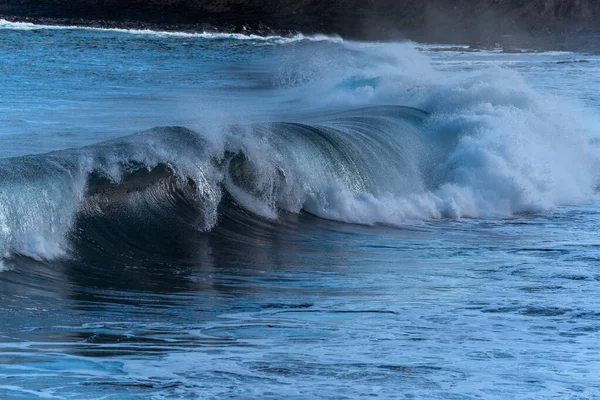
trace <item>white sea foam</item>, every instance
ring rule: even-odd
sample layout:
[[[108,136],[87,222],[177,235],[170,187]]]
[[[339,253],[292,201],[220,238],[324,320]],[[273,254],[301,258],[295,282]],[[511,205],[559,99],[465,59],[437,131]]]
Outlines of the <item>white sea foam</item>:
[[[435,142],[443,154],[442,161],[435,167],[440,180],[437,188],[425,192],[404,194],[401,187],[380,187],[380,193],[354,193],[338,183],[330,186],[322,192],[310,197],[307,206],[310,211],[324,217],[349,222],[372,223],[398,223],[411,218],[508,217],[519,212],[539,212],[563,205],[585,203],[592,200],[600,180],[598,169],[600,158],[598,120],[578,104],[534,90],[515,72],[497,67],[449,74],[436,71],[427,59],[409,44],[382,44],[374,46],[346,43],[347,47],[362,53],[360,58],[341,53],[337,59],[330,54],[327,63],[316,62],[323,55],[307,55],[300,71],[290,71],[303,79],[290,87],[295,95],[308,98],[321,108],[336,105],[401,104],[416,107],[430,112],[423,133]]]
[[[70,229],[85,187],[85,178],[81,175],[77,176],[68,172],[63,175],[50,173],[44,176],[35,167],[30,171],[37,175],[35,179],[14,180],[4,173],[3,189],[0,193],[0,254],[16,253],[38,259],[49,259],[58,257],[65,254],[66,249],[65,238]],[[50,171],[57,172],[51,168],[52,163],[40,166]],[[21,165],[15,164],[14,169],[21,169]]]
[[[338,43],[344,41],[341,37],[334,35],[324,35],[322,34],[310,35],[297,34],[289,36],[271,35],[264,35],[236,33],[214,32],[190,32],[143,29],[104,28],[87,26],[53,25],[37,24],[26,22],[13,22],[0,19],[0,29],[29,31],[34,30],[86,30],[104,32],[111,32],[128,34],[160,37],[189,38],[196,38],[220,40],[242,40],[277,43],[275,44],[282,44],[303,41],[319,42],[320,41],[336,42]]]
[[[121,162],[131,160],[148,165],[173,164],[182,178],[192,177],[207,200],[201,230],[209,230],[216,222],[222,186],[243,206],[253,213],[272,219],[277,217],[279,208],[295,213],[303,209],[321,217],[347,222],[367,224],[400,224],[414,219],[512,217],[515,213],[547,211],[563,205],[583,204],[592,201],[600,184],[599,121],[581,106],[534,89],[516,72],[496,67],[473,71],[444,72],[435,69],[429,59],[409,44],[344,43],[301,47],[291,57],[274,64],[277,69],[278,89],[290,97],[290,103],[320,111],[383,104],[410,106],[430,112],[416,132],[387,124],[385,117],[356,112],[357,121],[351,130],[348,122],[323,122],[313,126],[319,133],[284,132],[284,126],[294,130],[293,125],[264,125],[259,130],[270,134],[237,134],[227,128],[210,133],[210,141],[197,144],[197,139],[176,130],[164,137],[145,134],[135,140],[141,146],[124,153],[122,146],[103,145],[95,150],[103,161],[79,159],[76,152],[65,158],[79,160],[69,170],[57,165],[52,160],[28,159],[26,164],[5,165],[7,176],[0,192],[0,252],[21,254],[40,259],[55,258],[67,252],[66,238],[85,193],[87,173],[99,167],[118,182]],[[203,149],[218,159],[226,151],[233,153],[244,151],[255,176],[254,187],[248,191],[229,180],[226,160],[213,167],[195,152]],[[319,150],[318,143],[324,136],[332,139],[329,129],[338,129],[338,135]],[[55,165],[58,175],[38,173],[42,170],[48,172]],[[369,148],[371,138],[376,147]]]

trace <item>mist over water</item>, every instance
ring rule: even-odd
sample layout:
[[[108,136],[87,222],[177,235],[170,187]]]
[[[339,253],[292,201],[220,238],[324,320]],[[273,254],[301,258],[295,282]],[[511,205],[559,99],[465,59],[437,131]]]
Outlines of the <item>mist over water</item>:
[[[495,51],[466,52],[457,47],[403,43],[358,43],[325,36],[266,37],[50,27],[0,21],[0,103],[0,378],[0,396],[14,398],[170,398],[351,398],[369,395],[384,398],[593,398],[599,393],[596,294],[600,285],[597,192],[599,181],[599,98],[593,82],[600,81],[600,56],[565,52],[503,54]]]

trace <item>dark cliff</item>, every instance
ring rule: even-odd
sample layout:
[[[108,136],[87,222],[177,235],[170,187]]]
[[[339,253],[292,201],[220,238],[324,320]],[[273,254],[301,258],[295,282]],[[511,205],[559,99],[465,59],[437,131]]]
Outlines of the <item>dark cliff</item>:
[[[443,41],[488,41],[502,36],[535,32],[559,32],[600,31],[600,0],[237,0],[2,0],[0,4],[0,15],[13,18],[56,21],[103,24],[142,24],[186,27],[191,29],[210,25],[220,29],[261,31],[269,28],[274,30],[337,33],[347,37],[377,39],[392,39],[407,37],[420,40]]]

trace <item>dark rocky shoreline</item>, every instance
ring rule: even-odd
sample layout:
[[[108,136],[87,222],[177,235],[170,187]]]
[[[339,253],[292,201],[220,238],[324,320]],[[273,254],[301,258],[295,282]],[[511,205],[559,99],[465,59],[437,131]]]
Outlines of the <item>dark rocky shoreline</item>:
[[[360,40],[396,40],[407,39],[425,42],[468,44],[475,48],[503,48],[507,51],[520,48],[539,49],[598,51],[600,44],[600,0],[482,0],[455,0],[448,2],[437,0],[333,0],[329,1],[301,0],[294,2],[287,0],[223,0],[219,1],[197,0],[76,0],[8,0],[0,4],[0,18],[11,21],[53,25],[70,25],[109,28],[144,29],[189,32],[226,32],[267,35],[273,34],[290,35],[297,33],[312,34],[317,33],[338,34],[345,38]],[[529,4],[537,5],[532,9]]]

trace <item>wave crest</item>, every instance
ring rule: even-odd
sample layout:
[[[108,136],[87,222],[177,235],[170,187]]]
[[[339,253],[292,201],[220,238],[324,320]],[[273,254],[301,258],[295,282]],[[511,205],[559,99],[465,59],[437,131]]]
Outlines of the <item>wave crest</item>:
[[[122,240],[138,246],[144,233],[131,228],[140,225],[150,232],[158,230],[184,230],[204,233],[213,231],[223,220],[241,218],[240,214],[264,221],[277,221],[281,215],[306,212],[322,218],[351,223],[401,225],[408,221],[439,218],[468,218],[509,217],[515,213],[544,211],[563,205],[584,203],[594,198],[599,182],[600,151],[596,121],[580,109],[531,89],[516,73],[495,68],[448,77],[434,71],[408,46],[385,46],[372,50],[350,43],[343,46],[354,54],[370,55],[376,60],[374,68],[356,65],[343,69],[327,67],[316,74],[297,72],[303,77],[282,90],[311,102],[313,106],[381,103],[413,105],[417,108],[398,106],[370,106],[276,122],[230,125],[211,135],[179,127],[157,128],[93,146],[41,155],[0,160],[0,255],[21,254],[36,258],[52,258],[67,254],[73,232],[101,241],[98,231],[111,240]],[[151,232],[142,241],[152,242]]]

